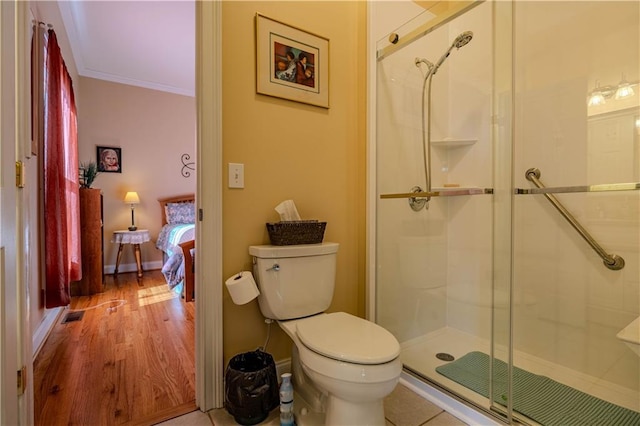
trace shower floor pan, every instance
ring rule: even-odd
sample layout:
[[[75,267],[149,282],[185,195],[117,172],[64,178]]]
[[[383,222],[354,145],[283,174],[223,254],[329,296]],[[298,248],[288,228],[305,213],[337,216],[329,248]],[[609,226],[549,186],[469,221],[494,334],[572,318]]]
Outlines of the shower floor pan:
[[[451,390],[478,406],[488,407],[488,400],[481,395],[451,380],[436,372],[435,367],[448,363],[435,357],[439,353],[451,354],[457,359],[472,351],[479,351],[490,355],[490,344],[488,340],[448,327],[441,329],[401,344],[401,358],[404,365]],[[533,373],[543,375],[601,399],[635,411],[640,411],[640,404],[637,392],[623,387],[549,362],[531,355],[516,351],[514,354],[516,366]],[[497,356],[502,359],[506,359],[506,350]]]

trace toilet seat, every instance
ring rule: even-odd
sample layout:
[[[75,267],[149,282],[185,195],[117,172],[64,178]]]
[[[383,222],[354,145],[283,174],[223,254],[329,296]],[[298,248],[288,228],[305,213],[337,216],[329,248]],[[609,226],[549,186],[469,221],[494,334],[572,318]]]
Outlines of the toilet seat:
[[[368,365],[382,364],[393,360],[399,356],[400,350],[399,344],[395,337],[387,330],[374,323],[343,312],[337,312],[323,315],[318,315],[297,321],[296,326],[296,334],[301,342],[309,349],[323,356],[345,362]]]

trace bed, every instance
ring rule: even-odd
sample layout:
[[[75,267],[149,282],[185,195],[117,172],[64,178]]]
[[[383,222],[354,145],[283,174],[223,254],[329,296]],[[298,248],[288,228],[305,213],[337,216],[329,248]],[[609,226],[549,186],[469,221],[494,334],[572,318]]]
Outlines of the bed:
[[[194,292],[193,263],[193,257],[195,250],[195,198],[193,194],[158,199],[161,209],[162,227],[155,246],[163,252],[163,263],[162,272],[170,288],[175,289],[182,283],[182,293],[186,302],[193,300]]]

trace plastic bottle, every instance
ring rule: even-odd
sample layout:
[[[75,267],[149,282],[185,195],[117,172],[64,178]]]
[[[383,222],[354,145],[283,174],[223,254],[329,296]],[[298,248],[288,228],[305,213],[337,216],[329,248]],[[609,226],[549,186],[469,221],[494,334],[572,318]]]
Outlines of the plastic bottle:
[[[293,401],[293,387],[291,381],[291,373],[285,373],[281,375],[282,381],[279,391],[280,403],[280,426],[294,426]]]

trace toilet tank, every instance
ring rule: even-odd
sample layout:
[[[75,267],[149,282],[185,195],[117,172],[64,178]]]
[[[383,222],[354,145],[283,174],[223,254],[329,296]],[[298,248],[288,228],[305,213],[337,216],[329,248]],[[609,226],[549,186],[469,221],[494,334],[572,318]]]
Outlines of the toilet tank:
[[[262,314],[267,318],[278,320],[284,320],[304,317],[323,312],[328,308],[332,300],[335,282],[336,266],[336,255],[339,243],[326,242],[318,244],[282,246],[262,245],[249,247],[249,252],[253,259],[253,272],[257,282],[260,293],[258,300]]]

